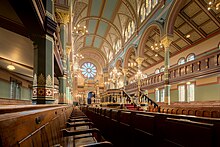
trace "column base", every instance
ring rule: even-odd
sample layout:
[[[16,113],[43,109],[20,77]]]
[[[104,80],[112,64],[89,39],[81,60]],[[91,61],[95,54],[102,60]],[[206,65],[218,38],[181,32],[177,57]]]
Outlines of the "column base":
[[[37,99],[32,99],[32,104],[53,104],[55,100],[54,99],[42,98],[35,98]]]

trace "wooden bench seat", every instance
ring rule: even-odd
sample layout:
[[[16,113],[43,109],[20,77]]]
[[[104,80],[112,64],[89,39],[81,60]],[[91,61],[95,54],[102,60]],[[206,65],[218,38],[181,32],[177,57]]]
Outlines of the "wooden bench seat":
[[[6,113],[0,115],[0,136],[1,140],[0,142],[0,146],[10,146],[31,147],[38,146],[36,147],[47,146],[61,146],[65,147],[70,146],[78,146],[97,143],[97,141],[100,141],[100,145],[104,139],[101,135],[98,129],[92,128],[93,123],[89,122],[85,117],[85,115],[82,111],[77,108],[70,106],[66,105],[46,106],[39,108],[35,109],[36,107],[34,104],[32,109],[30,105],[28,109],[29,110]],[[72,114],[71,118],[72,122],[68,122],[68,118]],[[77,113],[73,111],[76,109]],[[73,114],[77,114],[78,116],[73,115]],[[84,115],[82,118],[82,113]],[[77,140],[79,142],[74,142]],[[78,143],[81,142],[81,144]]]
[[[103,108],[99,108],[83,107],[82,110],[95,125],[97,124],[98,129],[100,124],[100,129],[107,139],[117,146],[142,146],[145,144],[151,146],[209,146],[216,147],[220,146],[220,142],[218,138],[220,137],[220,119],[204,117],[199,117],[187,115],[179,115],[154,112],[150,112],[130,111],[124,110]],[[175,109],[177,112],[181,109]],[[184,111],[185,109],[180,110]]]

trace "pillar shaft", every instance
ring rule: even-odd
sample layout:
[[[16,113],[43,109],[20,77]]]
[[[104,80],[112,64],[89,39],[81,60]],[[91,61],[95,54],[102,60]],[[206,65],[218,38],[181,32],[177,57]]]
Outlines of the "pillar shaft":
[[[161,41],[164,47],[165,52],[164,59],[164,68],[165,66],[164,73],[164,81],[165,97],[164,102],[169,105],[170,105],[170,91],[169,76],[169,70],[168,72],[170,65],[170,60],[169,51],[170,45],[172,41],[172,37],[168,36],[165,37],[161,40],[163,41]]]
[[[33,103],[38,104],[42,104],[53,103],[54,101],[54,96],[53,92],[54,86],[54,51],[53,53],[54,47],[54,43],[53,38],[48,35],[46,35],[44,36],[46,37],[42,36],[35,37],[34,44],[34,68],[33,93],[33,100],[32,98]]]

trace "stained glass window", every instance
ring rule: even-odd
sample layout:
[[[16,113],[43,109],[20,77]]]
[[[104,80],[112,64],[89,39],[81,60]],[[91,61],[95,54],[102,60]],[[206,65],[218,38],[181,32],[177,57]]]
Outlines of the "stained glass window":
[[[89,62],[85,62],[82,66],[81,68],[82,72],[82,74],[85,75],[83,76],[87,78],[91,78],[95,77],[97,70],[95,65]]]

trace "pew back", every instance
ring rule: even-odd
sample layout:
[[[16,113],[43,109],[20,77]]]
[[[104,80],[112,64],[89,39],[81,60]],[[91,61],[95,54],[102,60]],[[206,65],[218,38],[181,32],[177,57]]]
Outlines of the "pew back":
[[[0,130],[1,144],[0,146],[20,146],[25,147],[30,146],[52,146],[58,144],[64,145],[66,141],[63,137],[62,139],[62,134],[60,130],[64,128],[66,124],[67,119],[72,111],[72,106],[62,105],[58,106],[58,105],[54,107],[50,107],[39,109],[32,109],[30,110],[11,113],[7,113],[3,114],[0,115]]]

